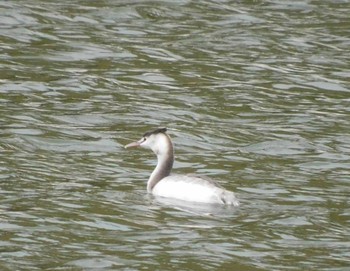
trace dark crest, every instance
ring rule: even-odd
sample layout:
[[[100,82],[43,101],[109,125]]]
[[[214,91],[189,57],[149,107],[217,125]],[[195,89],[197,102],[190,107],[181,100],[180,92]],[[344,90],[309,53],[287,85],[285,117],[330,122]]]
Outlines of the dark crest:
[[[142,136],[144,137],[148,137],[153,134],[164,133],[166,133],[167,129],[168,128],[158,128],[158,129],[151,131],[147,132]]]

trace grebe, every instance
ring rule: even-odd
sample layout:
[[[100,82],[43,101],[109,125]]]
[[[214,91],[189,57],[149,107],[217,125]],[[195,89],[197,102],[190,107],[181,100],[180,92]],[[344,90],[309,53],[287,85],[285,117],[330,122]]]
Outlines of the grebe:
[[[225,189],[213,181],[194,176],[180,175],[170,175],[171,170],[174,162],[174,154],[172,141],[166,132],[167,128],[161,128],[145,133],[140,140],[126,145],[125,148],[138,147],[151,149],[157,156],[158,162],[147,183],[147,191],[157,196],[172,198],[188,201],[202,203],[217,203],[238,206],[239,202],[235,196],[234,193]]]

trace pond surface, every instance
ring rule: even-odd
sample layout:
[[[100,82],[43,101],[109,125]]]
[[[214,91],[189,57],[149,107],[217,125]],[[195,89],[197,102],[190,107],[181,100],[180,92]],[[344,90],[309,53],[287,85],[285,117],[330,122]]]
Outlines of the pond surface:
[[[350,263],[350,135],[350,32],[349,1],[135,1],[65,1],[14,0],[0,2],[0,109],[1,119],[0,142],[0,270],[326,270],[348,270]],[[226,188],[235,192],[242,203],[240,207],[204,206],[166,201],[146,193],[146,182],[155,164],[155,156],[147,150],[124,150],[124,145],[140,138],[147,131],[166,126],[175,144],[176,158],[174,173],[208,175]]]

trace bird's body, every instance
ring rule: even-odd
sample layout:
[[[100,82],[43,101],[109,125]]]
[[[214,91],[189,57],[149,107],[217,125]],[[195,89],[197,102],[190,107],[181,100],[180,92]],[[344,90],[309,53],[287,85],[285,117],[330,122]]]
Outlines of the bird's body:
[[[183,175],[170,175],[174,160],[173,146],[170,138],[166,133],[166,128],[162,128],[151,132],[145,133],[141,140],[129,144],[125,146],[126,148],[135,147],[142,147],[151,149],[157,156],[158,162],[147,183],[147,191],[157,196],[165,197],[194,202],[215,204],[225,204],[238,206],[239,202],[233,192],[226,190],[215,182],[211,180],[195,176]]]
[[[200,177],[189,176],[185,175],[171,175],[164,178],[153,188],[152,193],[155,195],[166,197],[173,198],[201,203],[216,203],[234,205],[238,205],[234,193],[226,190],[219,186],[209,180],[204,179]]]

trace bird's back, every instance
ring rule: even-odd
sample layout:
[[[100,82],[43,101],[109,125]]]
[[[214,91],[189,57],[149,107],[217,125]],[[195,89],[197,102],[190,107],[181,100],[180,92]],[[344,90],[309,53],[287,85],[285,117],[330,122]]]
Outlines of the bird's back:
[[[238,206],[239,203],[234,194],[234,193],[223,188],[213,181],[212,180],[204,179],[200,177],[183,175],[171,175],[164,178],[159,182],[155,186],[152,191],[152,194],[159,196],[173,198],[182,200],[195,202],[202,203],[209,203],[224,204]]]

